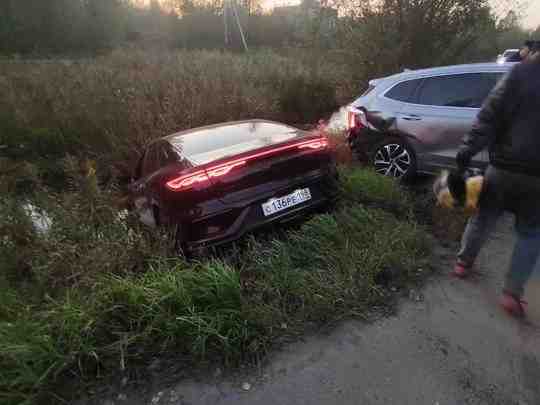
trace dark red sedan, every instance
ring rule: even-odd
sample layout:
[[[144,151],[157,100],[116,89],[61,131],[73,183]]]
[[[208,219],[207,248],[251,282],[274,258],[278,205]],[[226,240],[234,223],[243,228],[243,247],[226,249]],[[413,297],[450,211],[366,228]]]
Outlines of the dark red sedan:
[[[133,181],[130,187],[136,208],[143,222],[151,226],[162,225],[172,225],[177,227],[177,240],[181,248],[189,252],[237,239],[246,232],[274,221],[285,221],[335,199],[337,192],[337,170],[328,140],[321,132],[307,132],[279,123],[261,120],[226,123],[193,129],[159,139],[148,146],[136,169]]]

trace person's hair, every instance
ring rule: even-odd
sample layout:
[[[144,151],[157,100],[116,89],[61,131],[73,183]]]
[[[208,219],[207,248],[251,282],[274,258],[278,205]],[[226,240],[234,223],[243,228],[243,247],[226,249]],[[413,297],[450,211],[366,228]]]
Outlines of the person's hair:
[[[536,53],[536,52],[540,52],[540,41],[531,41],[532,43],[531,47],[530,45],[531,52]]]
[[[524,43],[524,47],[527,47],[531,49],[534,47],[536,41],[537,42],[539,41],[527,40]]]

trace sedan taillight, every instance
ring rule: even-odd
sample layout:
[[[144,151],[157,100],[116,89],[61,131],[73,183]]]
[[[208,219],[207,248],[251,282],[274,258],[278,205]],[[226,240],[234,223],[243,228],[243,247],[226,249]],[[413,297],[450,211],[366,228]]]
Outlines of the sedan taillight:
[[[246,160],[236,160],[238,161],[233,161],[219,165],[213,166],[205,170],[202,170],[179,177],[169,181],[165,184],[168,188],[174,191],[179,191],[191,188],[194,184],[207,182],[212,178],[218,178],[227,174],[235,168],[242,166],[246,164]]]
[[[323,149],[327,147],[328,145],[328,140],[326,139],[321,139],[321,140],[309,142],[298,145],[299,150],[300,149],[313,149],[311,150]]]
[[[189,189],[194,185],[198,183],[203,183],[209,181],[209,178],[205,171],[200,171],[193,173],[173,179],[167,182],[166,185],[170,190],[175,191],[180,191],[184,189]]]
[[[208,183],[211,179],[221,177],[226,175],[236,168],[246,165],[248,162],[285,152],[295,150],[322,150],[328,147],[328,141],[326,137],[322,137],[314,140],[304,141],[298,142],[283,146],[278,146],[268,150],[252,154],[239,159],[233,160],[180,176],[171,180],[166,183],[167,188],[173,191],[180,191],[192,188],[196,184]]]

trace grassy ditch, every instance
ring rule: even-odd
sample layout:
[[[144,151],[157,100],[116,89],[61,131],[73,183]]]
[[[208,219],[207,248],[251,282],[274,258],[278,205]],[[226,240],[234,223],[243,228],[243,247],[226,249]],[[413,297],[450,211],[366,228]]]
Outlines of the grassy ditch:
[[[349,67],[318,54],[304,58],[281,56],[268,50],[242,55],[205,51],[154,52],[116,51],[105,56],[78,62],[10,64],[0,65],[0,257],[0,402],[9,404],[58,402],[66,379],[74,385],[133,367],[153,357],[173,352],[195,361],[220,361],[232,366],[259,358],[284,338],[348,316],[364,316],[372,307],[387,303],[388,273],[395,284],[412,280],[427,251],[423,229],[414,221],[412,199],[396,183],[369,172],[349,168],[341,172],[343,200],[331,213],[315,216],[296,228],[270,235],[246,238],[241,248],[224,255],[189,263],[171,253],[173,244],[166,232],[150,232],[132,218],[117,215],[124,203],[121,187],[140,151],[150,140],[186,128],[234,119],[267,118],[293,123],[313,122],[332,113],[337,106],[357,95],[359,83],[350,82]],[[27,214],[31,201],[38,216],[41,209],[53,223],[47,234],[35,229]],[[338,134],[331,137],[342,163],[351,161],[350,152]]]
[[[115,185],[99,185],[91,166],[68,161],[63,164],[70,191],[57,194],[36,184],[31,201],[46,210],[53,224],[49,234],[36,232],[21,206],[23,198],[14,193],[2,200],[0,209],[7,214],[0,219],[0,252],[2,258],[0,301],[0,401],[7,404],[52,402],[58,394],[58,382],[66,378],[91,380],[171,350],[197,361],[204,359],[234,365],[263,356],[283,336],[300,333],[316,325],[324,325],[347,316],[363,316],[372,306],[387,303],[386,289],[378,281],[378,275],[389,270],[398,275],[394,283],[406,282],[414,277],[427,251],[423,230],[411,218],[368,206],[386,199],[408,211],[408,201],[397,184],[368,172],[349,170],[341,172],[344,194],[341,204],[332,213],[316,216],[282,236],[263,239],[249,238],[244,249],[237,252],[232,259],[209,258],[196,263],[189,263],[170,254],[170,241],[166,234],[150,234],[132,218],[119,219],[115,205],[118,195]]]

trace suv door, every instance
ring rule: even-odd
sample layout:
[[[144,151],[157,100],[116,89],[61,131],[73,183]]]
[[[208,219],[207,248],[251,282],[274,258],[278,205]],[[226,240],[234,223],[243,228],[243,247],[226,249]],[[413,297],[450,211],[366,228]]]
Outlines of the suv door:
[[[412,138],[411,142],[417,154],[418,167],[420,171],[429,172],[436,172],[442,169],[449,169],[455,167],[455,157],[464,136],[471,128],[478,112],[483,102],[502,74],[501,72],[485,72],[480,73],[467,73],[442,75],[424,78],[412,98],[410,103],[406,103],[398,116],[397,125],[399,130],[406,133]],[[487,151],[483,151],[474,158],[473,164],[480,167],[485,166],[488,160]]]

